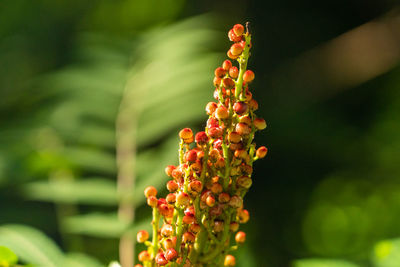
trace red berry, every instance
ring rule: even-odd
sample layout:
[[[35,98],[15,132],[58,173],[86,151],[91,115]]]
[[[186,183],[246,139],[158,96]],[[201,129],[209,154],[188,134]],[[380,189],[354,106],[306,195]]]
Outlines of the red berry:
[[[207,128],[218,127],[219,127],[219,123],[218,120],[214,119],[216,118],[210,117],[207,121]]]
[[[230,255],[226,255],[224,262],[224,266],[231,267],[236,265],[236,260],[234,256]]]
[[[147,198],[147,203],[149,206],[155,208],[153,207],[157,207],[158,203],[158,201],[156,197],[155,196],[151,196]]]
[[[167,195],[166,198],[166,202],[169,204],[174,204],[176,201],[176,195],[173,193],[171,193]]]
[[[172,177],[172,172],[176,167],[172,165],[168,165],[165,169],[165,174],[166,172],[167,176]]]
[[[233,107],[234,111],[239,115],[243,115],[243,114],[247,113],[248,109],[248,105],[246,103],[242,102],[236,102]]]
[[[242,39],[242,37],[241,36],[237,36],[233,30],[232,28],[228,33],[228,38],[229,36],[230,41],[237,42],[241,41]]]
[[[175,192],[178,188],[179,186],[178,185],[175,181],[171,180],[167,182],[167,186],[166,186],[169,192]]]
[[[217,183],[213,183],[210,189],[214,194],[218,194],[222,192],[223,189],[221,184]]]
[[[193,150],[190,150],[185,153],[185,158],[187,162],[191,162],[192,163],[196,161],[197,157],[197,151]]]
[[[235,240],[236,242],[241,244],[245,242],[246,238],[246,236],[245,232],[241,231],[239,231],[235,236]]]
[[[196,133],[195,139],[196,143],[200,145],[203,145],[207,143],[209,139],[207,135],[207,134],[203,131]],[[196,156],[199,157],[199,155]],[[201,150],[200,152],[202,152]]]
[[[219,67],[215,69],[215,76],[221,78],[225,76],[226,72],[226,70],[224,68],[220,67]]]
[[[207,114],[210,115],[212,115],[214,113],[218,106],[217,103],[213,102],[209,102],[206,106],[206,110],[205,108]]]
[[[193,138],[193,133],[191,129],[189,128],[185,128],[183,129],[179,132],[179,136],[180,138],[186,140],[184,139],[189,139]]]
[[[256,156],[261,159],[262,158],[263,158],[267,155],[268,151],[268,149],[264,146],[260,147],[259,147],[256,152]]]
[[[155,187],[151,186],[149,186],[145,188],[144,193],[146,197],[147,198],[151,196],[155,196],[157,195],[157,191]]]
[[[161,266],[166,266],[164,265],[168,264],[168,260],[165,258],[164,253],[161,252],[157,254],[155,260],[157,264]]]
[[[244,32],[244,26],[240,24],[237,24],[233,26],[233,31],[237,36],[241,36]]]
[[[138,257],[139,261],[143,262],[150,261],[151,259],[151,257],[148,251],[143,251],[139,253]]]
[[[247,124],[243,123],[238,123],[235,128],[236,132],[238,132],[241,136],[250,134],[251,130],[251,129]]]
[[[231,54],[234,56],[238,56],[242,53],[243,49],[243,47],[238,43],[236,43],[232,45],[230,49]]]
[[[261,118],[256,118],[253,123],[256,129],[261,130],[265,129],[267,125],[266,124],[265,120]]]
[[[221,137],[223,132],[221,128],[219,127],[213,127],[208,129],[208,135],[212,138],[217,139],[215,138],[219,138]]]
[[[253,71],[249,70],[248,70],[244,73],[243,78],[244,82],[249,83],[253,81],[255,77],[255,75]]]
[[[173,261],[176,257],[177,259],[178,254],[176,250],[174,248],[170,248],[168,249],[167,249],[165,253],[165,258],[169,261]]]
[[[137,239],[138,243],[143,243],[148,240],[149,236],[149,233],[148,232],[144,230],[140,230],[137,234]]]
[[[234,66],[229,69],[229,73],[230,77],[233,77],[231,78],[236,79],[238,76],[239,71],[237,67]]]
[[[232,62],[229,60],[225,60],[223,63],[222,68],[227,71],[231,69],[230,68],[232,67]]]

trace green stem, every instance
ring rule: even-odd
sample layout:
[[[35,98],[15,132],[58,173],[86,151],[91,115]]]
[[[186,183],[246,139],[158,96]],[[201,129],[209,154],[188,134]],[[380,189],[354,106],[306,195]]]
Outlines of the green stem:
[[[183,230],[183,222],[184,210],[182,208],[178,208],[178,224],[176,234],[177,232],[176,250],[179,253],[182,240]]]
[[[251,38],[251,34],[247,33],[243,36],[245,36],[245,47],[243,51],[241,56],[238,59],[240,69],[239,72],[238,78],[236,84],[235,95],[236,99],[239,99],[240,94],[242,93],[243,77],[245,71],[246,71],[249,54]]]
[[[152,226],[153,230],[152,245],[152,258],[154,262],[154,260],[157,254],[158,250],[158,231],[160,216],[159,212],[157,207],[154,207],[153,210],[153,219]]]

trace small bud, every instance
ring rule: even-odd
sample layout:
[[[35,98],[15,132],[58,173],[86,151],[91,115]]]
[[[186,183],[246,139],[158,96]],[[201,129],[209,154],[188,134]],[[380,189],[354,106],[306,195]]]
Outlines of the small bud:
[[[230,69],[232,66],[232,62],[229,60],[225,60],[222,65],[222,68],[226,71],[230,70]]]
[[[229,143],[230,142],[235,143],[239,143],[241,140],[241,135],[239,133],[235,132],[231,132],[228,136]]]
[[[230,59],[236,59],[240,56],[238,55],[236,55],[236,56],[231,53],[231,50],[228,50],[227,55]]]
[[[145,251],[140,252],[138,256],[139,261],[143,262],[150,261],[151,259],[151,257],[148,251],[145,250]]]
[[[230,77],[233,77],[231,78],[236,79],[238,77],[239,71],[237,67],[234,66],[229,69],[229,73]]]
[[[171,236],[173,232],[173,228],[172,225],[168,224],[164,224],[161,229],[161,231],[160,231],[162,236],[166,237],[170,237]]]
[[[223,189],[221,184],[217,183],[215,183],[213,184],[212,185],[210,190],[215,194],[218,194],[222,192]]]
[[[236,43],[232,45],[230,49],[230,51],[233,56],[237,56],[241,54],[243,50],[243,47],[238,43]]]
[[[200,131],[202,132],[198,132],[195,137],[195,140],[198,145],[203,145],[207,143],[209,139],[207,135],[204,131]],[[198,153],[197,156],[199,157]]]
[[[261,118],[256,118],[253,123],[256,129],[261,130],[265,129],[267,125],[266,124],[265,120]]]
[[[193,233],[189,232],[185,232],[183,235],[182,239],[183,243],[193,243],[195,240],[195,235]]]
[[[231,267],[236,265],[236,260],[234,256],[230,255],[226,255],[224,262],[224,266]]]
[[[184,156],[184,158],[185,158],[187,162],[191,162],[192,163],[196,161],[197,157],[197,151],[193,150],[190,150],[186,152]]]
[[[151,196],[155,196],[157,195],[157,191],[155,187],[151,186],[149,186],[145,188],[144,193],[147,199],[148,198]]]
[[[249,117],[251,116],[245,115],[240,117],[239,116],[239,121],[240,123],[244,123],[248,125],[249,126],[251,126],[252,122],[251,118]]]
[[[168,165],[165,169],[165,174],[166,172],[167,176],[172,177],[172,172],[176,167],[172,165]]]
[[[161,252],[157,254],[155,259],[156,263],[160,266],[165,266],[167,263],[168,265],[168,261],[165,257],[164,253]]]
[[[238,123],[235,128],[235,131],[241,135],[246,135],[250,134],[251,130],[251,129],[247,124],[243,123]]]
[[[170,180],[168,181],[166,186],[169,192],[175,192],[179,187],[177,183],[173,180]]]
[[[190,198],[188,194],[183,192],[181,192],[177,195],[176,200],[176,204],[180,206],[188,206],[190,203]]]
[[[248,70],[244,73],[243,78],[244,82],[249,83],[253,81],[255,77],[255,75],[253,71],[249,70]]]
[[[235,81],[234,83],[233,79],[229,78],[224,78],[222,81],[224,88],[229,89],[231,89],[235,87]]]
[[[165,257],[168,261],[172,261],[177,258],[178,254],[176,250],[174,248],[171,248],[167,249],[165,253]]]
[[[166,239],[164,239],[163,244],[165,250],[168,250],[170,248],[176,247],[175,246],[172,240],[173,239],[168,238]]]
[[[235,222],[231,222],[229,228],[232,232],[236,232],[239,228],[239,223]]]
[[[268,149],[264,146],[260,147],[259,147],[256,152],[256,156],[261,159],[262,158],[263,158],[267,155]]]
[[[210,195],[206,198],[206,202],[207,206],[212,207],[215,205],[215,200],[214,196]]]
[[[137,234],[137,239],[138,243],[143,243],[148,240],[149,236],[149,233],[148,232],[144,230],[140,230]]]
[[[184,140],[186,139],[190,139],[193,138],[193,133],[191,129],[189,128],[186,128],[182,129],[179,133],[179,137]]]
[[[189,191],[191,191],[195,192],[200,193],[203,187],[202,182],[198,180],[193,180],[195,181],[190,182],[188,186]]]
[[[239,196],[235,196],[237,195],[233,196],[232,196],[229,202],[229,205],[235,208],[241,208],[243,205],[243,199]]]
[[[247,223],[249,221],[250,217],[249,213],[248,211],[244,209],[240,209],[237,214],[238,218],[239,218],[239,222],[243,224],[243,223]]]
[[[243,39],[242,38],[241,36],[237,36],[233,30],[232,28],[228,33],[229,40],[235,42],[239,42]]]
[[[241,36],[244,32],[244,26],[240,24],[235,24],[233,27],[233,32],[236,34],[234,35]]]
[[[215,138],[220,138],[222,136],[223,132],[221,128],[219,127],[210,127],[212,128],[208,128],[208,135],[212,138],[217,139]]]
[[[218,198],[219,202],[224,203],[228,203],[230,199],[230,195],[227,193],[223,192],[219,194]]]
[[[243,115],[243,114],[247,113],[248,109],[248,105],[246,103],[242,102],[236,102],[233,107],[234,111],[239,115]]]
[[[226,72],[226,70],[224,68],[220,67],[219,67],[215,69],[215,76],[221,78],[225,76]]]
[[[239,231],[235,236],[235,241],[240,244],[244,243],[246,239],[246,235],[245,232],[241,231]]]
[[[147,198],[147,203],[149,206],[155,208],[153,207],[157,207],[158,203],[158,201],[156,197],[155,196],[151,196]]]
[[[218,107],[215,112],[215,115],[217,119],[225,119],[229,117],[229,113],[227,108],[226,107],[221,105],[221,106]]]

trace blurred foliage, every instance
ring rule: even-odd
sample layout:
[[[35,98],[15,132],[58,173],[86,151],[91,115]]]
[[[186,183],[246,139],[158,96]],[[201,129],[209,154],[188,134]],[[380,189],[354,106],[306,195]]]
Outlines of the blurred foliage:
[[[269,146],[269,158],[262,164],[256,164],[253,186],[245,201],[253,219],[244,227],[249,240],[237,253],[239,266],[344,267],[348,266],[397,267],[400,260],[399,238],[400,110],[400,68],[396,67],[385,74],[352,88],[328,92],[322,87],[318,93],[302,91],[307,89],[303,84],[317,84],[319,77],[299,83],[289,79],[285,63],[329,40],[392,9],[396,1],[292,1],[214,1],[192,2],[180,0],[146,1],[48,1],[9,0],[0,2],[0,83],[0,245],[11,249],[22,262],[45,266],[102,266],[117,258],[117,240],[122,232],[149,227],[150,210],[144,207],[143,187],[153,184],[163,191],[165,178],[163,173],[164,165],[176,163],[177,129],[184,126],[204,127],[204,105],[212,99],[212,72],[225,56],[219,53],[228,46],[224,31],[233,24],[250,19],[254,33],[254,51],[249,64],[256,72],[254,97],[260,102],[259,114],[267,120],[270,130],[257,137],[257,143]],[[115,121],[124,90],[130,90],[135,96],[132,105],[137,117],[138,146],[136,164],[137,185],[130,199],[137,207],[136,225],[126,225],[117,219],[116,210],[120,197],[116,192],[115,135]],[[212,10],[216,16],[190,17]]]

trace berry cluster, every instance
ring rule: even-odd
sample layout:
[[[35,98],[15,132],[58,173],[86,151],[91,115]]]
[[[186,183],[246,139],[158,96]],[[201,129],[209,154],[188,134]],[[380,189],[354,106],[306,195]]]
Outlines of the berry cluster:
[[[167,166],[165,172],[171,178],[166,184],[169,194],[164,198],[157,198],[157,190],[151,186],[147,187],[144,192],[149,206],[153,207],[153,231],[152,242],[148,241],[149,233],[143,230],[138,232],[137,237],[138,242],[143,243],[149,248],[139,253],[139,259],[145,267],[162,266],[235,266],[235,257],[229,254],[245,241],[247,235],[239,230],[239,224],[246,223],[249,219],[249,212],[243,208],[243,198],[252,184],[253,161],[267,156],[267,148],[263,146],[257,149],[253,141],[255,132],[267,127],[264,119],[256,117],[254,113],[258,108],[258,103],[253,98],[248,86],[256,77],[251,70],[246,70],[251,46],[251,34],[240,24],[236,24],[228,33],[229,39],[234,42],[227,54],[230,59],[237,60],[239,67],[234,66],[230,60],[225,60],[221,67],[216,68],[214,82],[215,87],[214,98],[219,102],[209,102],[206,106],[206,111],[209,116],[205,130],[194,135],[191,129],[185,128],[180,131],[179,166]],[[230,240],[232,233],[236,233],[234,242]],[[160,229],[159,223],[161,218],[163,223]],[[136,267],[142,267],[139,263]]]

